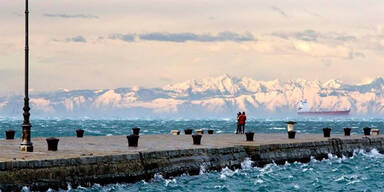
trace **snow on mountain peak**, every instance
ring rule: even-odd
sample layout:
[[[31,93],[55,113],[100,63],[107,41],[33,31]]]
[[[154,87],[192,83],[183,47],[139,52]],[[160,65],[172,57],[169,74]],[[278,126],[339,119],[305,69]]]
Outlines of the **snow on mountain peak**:
[[[328,81],[322,85],[324,88],[332,88],[336,89],[341,88],[341,87],[343,84],[343,82],[339,80],[335,79],[332,79]]]
[[[298,79],[289,81],[274,80],[270,81],[261,81],[246,77],[239,78],[226,74],[219,76],[187,81],[173,84],[158,88],[149,89],[136,87],[128,88],[92,90],[79,90],[31,95],[32,111],[36,114],[48,116],[52,114],[65,117],[73,115],[76,117],[80,115],[89,116],[103,116],[110,115],[116,117],[189,117],[225,117],[232,116],[234,111],[246,111],[252,114],[296,114],[297,103],[305,98],[312,109],[327,109],[331,110],[349,108],[352,114],[367,114],[384,115],[384,79],[380,77],[374,79],[363,85],[348,85],[339,80],[332,79],[323,83],[313,80]],[[0,98],[0,114],[5,115],[12,111],[18,111],[22,103],[22,97],[14,97]]]

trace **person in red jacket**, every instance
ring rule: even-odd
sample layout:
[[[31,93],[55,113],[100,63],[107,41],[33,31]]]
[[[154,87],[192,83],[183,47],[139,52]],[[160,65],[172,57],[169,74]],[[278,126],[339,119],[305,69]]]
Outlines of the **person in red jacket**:
[[[246,117],[245,112],[243,112],[239,117],[240,130],[243,135],[245,131],[245,127]]]

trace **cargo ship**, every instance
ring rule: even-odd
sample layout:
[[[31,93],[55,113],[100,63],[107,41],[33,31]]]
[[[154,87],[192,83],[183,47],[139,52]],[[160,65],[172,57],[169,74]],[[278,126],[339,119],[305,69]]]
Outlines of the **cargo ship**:
[[[311,110],[309,109],[308,104],[306,100],[302,100],[304,101],[300,101],[300,102],[297,113],[299,115],[308,115],[319,116],[317,115],[326,116],[344,116],[349,115],[350,111],[350,109],[346,110],[321,110],[317,111]]]

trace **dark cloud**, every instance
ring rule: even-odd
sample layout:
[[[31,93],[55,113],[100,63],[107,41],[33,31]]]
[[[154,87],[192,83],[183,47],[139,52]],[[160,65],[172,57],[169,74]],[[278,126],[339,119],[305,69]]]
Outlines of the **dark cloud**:
[[[355,36],[337,33],[325,33],[325,34],[314,31],[314,30],[309,29],[301,32],[288,33],[278,32],[272,33],[273,36],[279,37],[285,39],[294,39],[306,41],[316,42],[320,40],[326,40],[346,42],[349,41],[353,41],[357,39]]]
[[[313,30],[304,30],[306,31],[294,33],[295,38],[300,40],[307,41],[317,41],[317,40],[319,36],[320,35]]]
[[[168,33],[152,32],[154,33],[136,34],[117,34],[119,33],[109,35],[108,38],[110,39],[117,40],[115,39],[122,40],[128,42],[134,42],[136,39],[148,41],[153,41],[176,42],[186,42],[188,41],[207,42],[232,41],[237,42],[252,41],[256,41],[252,34],[248,33],[244,34],[240,34],[231,32],[223,32],[216,34],[218,35],[205,34],[183,33]]]
[[[122,40],[127,42],[131,42],[135,41],[135,34],[112,34],[107,38],[115,40],[116,39]]]
[[[356,52],[352,50],[349,52],[349,59],[361,58],[365,58],[365,54],[361,52]]]
[[[342,41],[353,41],[357,39],[356,37],[349,35],[336,35],[335,40]]]
[[[281,9],[275,6],[271,6],[271,9],[276,12],[285,17],[288,17],[288,15]]]
[[[74,42],[85,43],[88,41],[82,36],[75,36],[77,37],[67,38],[66,41],[69,42]]]
[[[239,34],[231,32],[223,32],[216,34],[218,35],[205,34],[183,33],[157,33],[159,32],[155,33],[140,34],[139,37],[142,40],[159,41],[180,42],[192,41],[203,42],[208,42],[229,41],[241,42],[246,41],[253,41],[257,40],[251,35],[253,34]]]
[[[62,18],[76,18],[93,19],[98,19],[98,16],[89,15],[81,14],[54,14],[45,13],[44,15],[45,17]]]

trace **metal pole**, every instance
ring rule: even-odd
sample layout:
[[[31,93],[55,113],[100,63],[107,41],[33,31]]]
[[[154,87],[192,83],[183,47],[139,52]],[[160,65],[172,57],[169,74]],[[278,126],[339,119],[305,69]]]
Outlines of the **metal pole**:
[[[22,142],[20,146],[21,151],[29,152],[33,152],[33,145],[31,141],[31,130],[30,117],[29,96],[28,92],[29,90],[29,40],[28,36],[29,32],[29,17],[28,0],[25,1],[26,4],[25,17],[25,94],[23,112],[24,121],[22,125]]]

